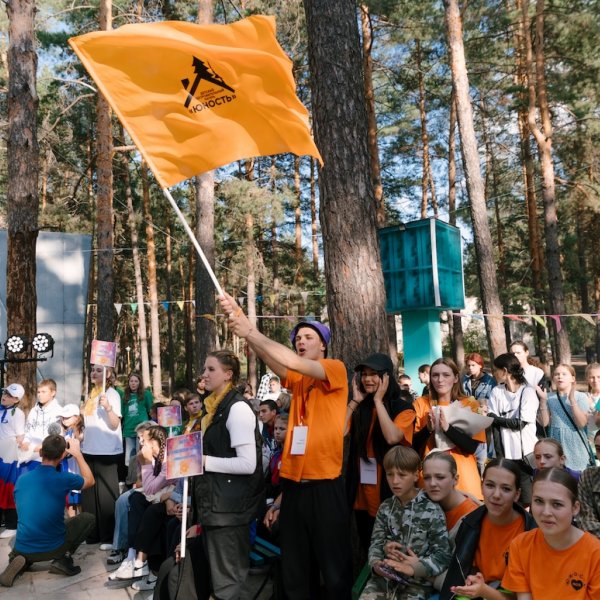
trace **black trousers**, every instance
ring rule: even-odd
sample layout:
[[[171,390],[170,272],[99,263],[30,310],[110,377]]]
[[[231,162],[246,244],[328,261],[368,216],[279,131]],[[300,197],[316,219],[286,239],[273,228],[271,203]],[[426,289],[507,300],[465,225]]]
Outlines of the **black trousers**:
[[[7,508],[3,509],[0,509],[0,523],[2,519],[2,515],[4,515],[4,524],[6,528],[12,530],[17,528],[18,521],[16,508]]]
[[[326,597],[338,600],[347,600],[351,598],[352,575],[349,511],[343,483],[341,477],[333,480],[318,480],[302,483],[284,480],[282,487],[283,496],[280,517],[280,544],[282,552],[282,571],[283,583],[287,596],[291,600],[306,600],[315,597],[314,579],[309,576],[314,565],[317,564],[326,588]]]
[[[163,501],[155,504],[148,504],[144,507],[140,502],[140,507],[142,511],[137,530],[134,535],[134,542],[132,546],[136,551],[140,551],[147,554],[149,565],[152,570],[157,570],[166,557],[169,555],[166,536],[167,527],[167,523],[173,519],[180,527],[182,522],[166,513],[166,505]],[[131,517],[136,501],[140,501],[136,496],[141,496],[145,499],[142,494],[135,493],[130,496],[130,507],[131,507],[129,523],[131,525]]]
[[[137,535],[144,516],[145,512],[151,504],[146,498],[142,492],[135,492],[130,495],[129,499],[128,528],[127,542],[128,548],[134,548],[137,550],[145,551],[141,548],[138,548],[135,544]]]
[[[84,458],[90,468],[95,479],[95,485],[82,491],[82,511],[90,513],[96,517],[95,526],[89,534],[86,542],[90,544],[99,543],[112,543],[114,530],[114,523],[115,503],[119,493],[117,468],[119,455],[95,455],[83,454]]]
[[[358,535],[361,549],[367,554],[370,546],[372,533],[375,521],[375,517],[371,516],[367,510],[353,510],[356,522]]]

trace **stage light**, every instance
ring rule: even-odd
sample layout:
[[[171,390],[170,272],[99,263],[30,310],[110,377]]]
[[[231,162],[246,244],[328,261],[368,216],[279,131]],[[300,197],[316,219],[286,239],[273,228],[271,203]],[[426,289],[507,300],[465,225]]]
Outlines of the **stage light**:
[[[35,351],[39,353],[44,353],[52,351],[54,345],[54,341],[51,335],[47,333],[37,333],[34,337],[32,341],[32,346]]]
[[[18,354],[24,352],[27,345],[27,340],[23,336],[17,335],[11,335],[6,341],[5,346],[6,350],[14,354]]]

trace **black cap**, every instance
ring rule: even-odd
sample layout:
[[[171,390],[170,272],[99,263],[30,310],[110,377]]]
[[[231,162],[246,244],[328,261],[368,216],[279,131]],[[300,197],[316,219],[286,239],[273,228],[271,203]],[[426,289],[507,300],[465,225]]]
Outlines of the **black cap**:
[[[374,370],[380,372],[384,371],[391,375],[393,372],[393,363],[389,355],[382,353],[375,353],[370,355],[356,366],[354,370],[356,373],[366,367]]]

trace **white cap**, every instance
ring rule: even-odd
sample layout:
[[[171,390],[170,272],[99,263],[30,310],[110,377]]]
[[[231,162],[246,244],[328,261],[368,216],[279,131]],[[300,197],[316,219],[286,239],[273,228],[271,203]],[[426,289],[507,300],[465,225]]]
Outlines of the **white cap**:
[[[63,406],[58,413],[58,416],[62,418],[69,418],[75,416],[80,416],[80,409],[78,405],[71,403]]]
[[[5,388],[5,392],[11,396],[17,398],[21,400],[25,394],[24,387],[20,384],[16,383],[12,383]]]

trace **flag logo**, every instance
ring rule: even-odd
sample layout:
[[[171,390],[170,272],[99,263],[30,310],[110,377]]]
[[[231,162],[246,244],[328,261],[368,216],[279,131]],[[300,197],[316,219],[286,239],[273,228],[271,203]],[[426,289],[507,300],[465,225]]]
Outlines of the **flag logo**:
[[[214,70],[210,64],[194,56],[192,61],[195,77],[190,87],[190,79],[186,78],[181,80],[183,87],[188,93],[184,106],[189,109],[190,105],[194,98],[201,101],[206,101],[202,108],[211,107],[210,103],[212,99],[215,107],[219,104],[213,97],[219,92],[213,88],[198,93],[199,82],[205,81],[216,85],[235,94],[235,90],[225,82],[221,76]]]
[[[291,61],[277,42],[274,17],[255,15],[227,25],[203,25],[174,21],[125,25],[116,30],[88,33],[68,41],[127,130],[163,188],[174,185],[195,175],[244,158],[273,155],[290,152],[300,156],[308,154],[322,160],[310,133],[308,112],[297,97]]]

